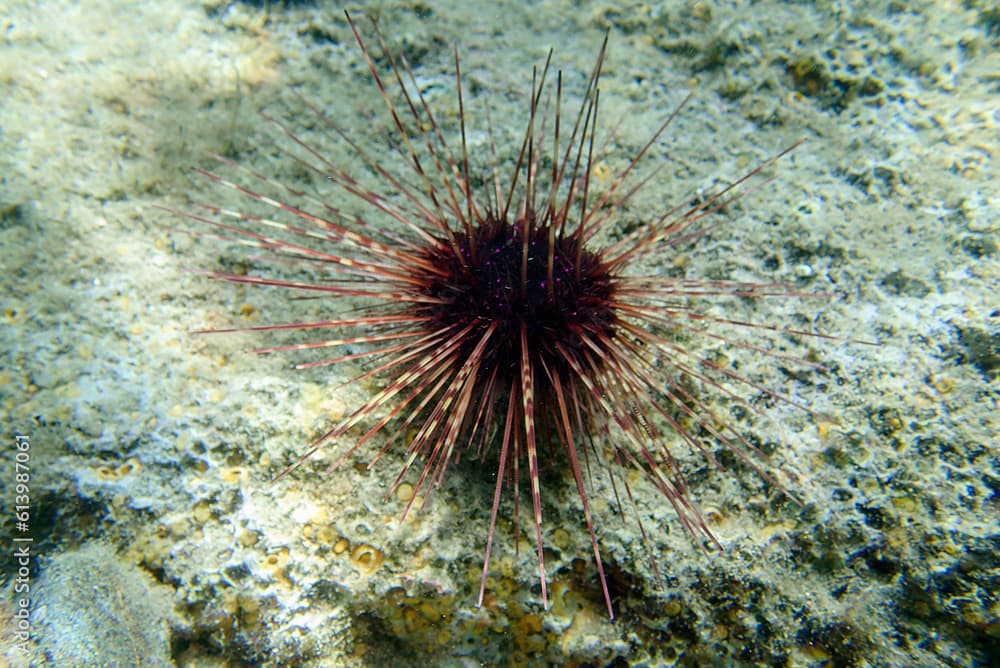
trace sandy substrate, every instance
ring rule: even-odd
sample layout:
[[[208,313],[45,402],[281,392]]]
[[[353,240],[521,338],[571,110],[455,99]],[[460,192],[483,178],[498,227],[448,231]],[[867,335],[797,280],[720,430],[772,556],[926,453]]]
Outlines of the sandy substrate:
[[[690,91],[694,96],[647,158],[661,170],[624,213],[623,227],[732,180],[799,139],[805,142],[771,171],[777,180],[740,201],[711,234],[643,271],[682,270],[691,276],[791,282],[836,298],[740,301],[725,316],[878,343],[808,340],[788,348],[828,366],[829,372],[794,373],[747,350],[729,351],[739,373],[838,419],[832,427],[786,405],[738,426],[773,455],[798,506],[743,466],[719,472],[678,443],[677,456],[725,551],[706,555],[685,535],[656,490],[635,484],[636,502],[664,580],[658,585],[636,526],[611,500],[594,503],[618,619],[607,620],[573,483],[552,472],[545,504],[551,608],[543,611],[526,514],[517,553],[510,519],[498,526],[489,606],[475,608],[493,485],[476,461],[462,461],[421,513],[399,522],[407,490],[384,500],[403,456],[392,451],[370,472],[363,465],[383,442],[331,476],[321,474],[343,442],[276,483],[271,480],[326,428],[379,389],[378,380],[340,388],[361,366],[295,371],[290,357],[242,355],[260,336],[196,336],[196,330],[332,317],[330,301],[288,299],[287,293],[218,283],[190,270],[246,271],[245,252],[197,235],[198,226],[165,210],[198,211],[197,202],[240,207],[238,196],[195,174],[194,166],[239,175],[211,158],[213,152],[326,199],[342,197],[275,148],[276,130],[256,112],[266,109],[350,173],[373,174],[318,125],[293,90],[327,113],[390,169],[404,169],[382,138],[391,126],[340,8],[293,2],[267,6],[205,2],[10,3],[0,20],[0,246],[3,250],[3,364],[0,386],[8,443],[3,452],[4,542],[31,537],[30,577],[19,578],[16,558],[1,562],[12,594],[0,603],[0,628],[20,610],[19,581],[31,585],[32,641],[3,637],[5,660],[70,665],[82,651],[102,666],[130,660],[151,642],[150,665],[451,666],[470,665],[990,665],[1000,657],[997,381],[1000,364],[1000,221],[996,200],[1000,16],[991,2],[871,2],[854,11],[835,3],[697,3],[676,11],[646,4],[510,3],[386,3],[352,13],[377,15],[389,42],[407,53],[425,97],[452,131],[457,113],[451,44],[459,44],[474,158],[488,176],[491,136],[500,156],[513,159],[523,132],[531,71],[553,47],[569,98],[578,102],[605,30],[611,43],[601,88],[601,120],[607,131],[624,118],[603,159],[614,174]],[[30,466],[30,522],[16,525],[13,494],[18,456]],[[67,581],[108,596],[76,596]],[[121,606],[123,591],[149,605]]]

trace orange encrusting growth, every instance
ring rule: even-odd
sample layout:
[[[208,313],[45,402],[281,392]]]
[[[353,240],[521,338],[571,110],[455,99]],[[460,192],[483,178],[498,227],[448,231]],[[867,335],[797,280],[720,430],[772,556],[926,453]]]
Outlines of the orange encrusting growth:
[[[547,605],[540,453],[568,465],[581,502],[609,615],[613,613],[582,461],[603,461],[616,497],[619,483],[633,497],[622,468],[635,466],[671,502],[686,532],[719,545],[689,494],[661,424],[714,462],[710,443],[722,444],[783,490],[764,468],[769,459],[689,387],[693,380],[753,413],[764,414],[747,396],[760,393],[823,418],[803,404],[725,368],[672,338],[677,331],[815,369],[822,366],[767,348],[768,335],[824,335],[701,314],[697,304],[718,297],[824,297],[781,282],[761,283],[629,275],[637,259],[693,241],[722,223],[704,223],[722,208],[771,181],[761,172],[796,146],[791,146],[715,194],[675,207],[602,249],[593,248],[595,237],[656,173],[626,187],[636,167],[678,113],[671,114],[595,202],[589,193],[606,38],[570,130],[562,126],[562,75],[557,76],[553,116],[540,113],[550,63],[533,73],[526,132],[506,189],[494,159],[492,191],[483,196],[472,192],[459,59],[454,53],[462,150],[454,154],[404,56],[390,52],[376,29],[377,39],[395,84],[386,85],[352,19],[346,17],[390,115],[412,179],[395,174],[314,106],[302,101],[326,127],[343,139],[396,197],[369,189],[278,122],[265,116],[301,153],[290,156],[400,226],[400,232],[379,231],[370,222],[219,156],[221,162],[282,195],[273,197],[207,171],[202,175],[272,209],[295,223],[206,205],[207,215],[174,212],[217,230],[217,237],[275,255],[262,260],[310,268],[320,276],[312,281],[205,271],[220,280],[314,292],[326,298],[356,297],[371,303],[363,316],[212,331],[275,332],[333,330],[337,335],[309,342],[261,347],[251,352],[270,353],[364,345],[368,348],[302,364],[303,368],[367,359],[371,367],[351,382],[375,376],[388,379],[383,388],[319,438],[284,474],[358,425],[366,430],[328,468],[333,471],[384,429],[396,436],[412,434],[401,470],[387,496],[416,468],[419,475],[402,517],[419,497],[425,503],[450,466],[466,452],[498,462],[478,602],[482,605],[500,505],[506,493],[513,497],[516,524],[521,480],[526,465],[543,605]],[[399,441],[388,437],[369,465],[373,465]],[[732,331],[753,332],[755,343],[741,341]],[[551,162],[551,174],[540,174],[543,152]],[[626,438],[610,436],[615,425]]]

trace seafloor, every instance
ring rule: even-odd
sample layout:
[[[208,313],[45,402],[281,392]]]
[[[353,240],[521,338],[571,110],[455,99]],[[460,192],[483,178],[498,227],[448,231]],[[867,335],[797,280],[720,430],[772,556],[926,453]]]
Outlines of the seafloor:
[[[632,487],[665,582],[658,586],[637,531],[612,502],[594,504],[618,619],[607,620],[572,482],[550,471],[544,508],[552,606],[542,610],[531,540],[514,553],[512,521],[500,523],[488,606],[475,608],[493,482],[474,461],[455,467],[423,512],[399,524],[402,499],[382,499],[401,462],[392,449],[374,470],[352,465],[326,477],[324,454],[276,483],[271,479],[322,430],[379,385],[337,387],[361,367],[295,371],[287,357],[243,355],[258,336],[196,337],[193,330],[316,317],[329,303],[211,281],[190,269],[246,270],[241,252],[190,233],[194,225],[163,210],[236,201],[191,169],[218,167],[213,152],[295,185],[309,176],[273,147],[274,130],[256,111],[308,125],[298,94],[329,113],[388,165],[398,156],[379,140],[390,125],[338,5],[308,2],[6,2],[0,16],[0,223],[4,360],[0,381],[4,418],[2,568],[9,595],[0,600],[0,633],[17,629],[27,599],[32,639],[3,635],[0,665],[109,666],[731,666],[982,666],[1000,664],[1000,459],[997,440],[1000,298],[996,152],[1000,133],[1000,8],[989,1],[755,2],[388,2],[349,6],[356,16],[377,16],[389,42],[404,49],[427,98],[454,129],[453,43],[460,45],[475,158],[491,164],[486,107],[498,153],[509,157],[523,132],[531,70],[552,46],[568,97],[579,95],[605,31],[611,39],[600,99],[603,128],[624,117],[606,156],[618,170],[689,91],[695,95],[650,155],[663,168],[628,215],[661,210],[734,178],[798,139],[806,142],[772,171],[777,179],[726,211],[726,223],[666,262],[692,276],[799,281],[804,291],[837,293],[827,300],[743,300],[731,316],[875,342],[806,341],[798,349],[830,369],[827,373],[790,371],[744,349],[729,352],[739,373],[839,419],[833,427],[777,405],[772,420],[738,425],[770,451],[799,506],[743,466],[719,472],[678,444],[677,457],[725,550],[706,554],[683,533],[663,499],[641,482]],[[15,523],[16,456],[30,473],[30,521]],[[31,537],[28,571],[12,554]],[[350,170],[366,169],[347,153],[332,156]],[[325,139],[315,123],[301,130],[320,147]]]

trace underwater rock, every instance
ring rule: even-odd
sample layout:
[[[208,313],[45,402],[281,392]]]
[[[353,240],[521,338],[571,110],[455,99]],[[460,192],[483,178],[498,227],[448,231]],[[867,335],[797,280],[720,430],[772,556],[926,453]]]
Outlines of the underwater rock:
[[[122,563],[110,548],[100,545],[87,545],[77,550],[64,553],[52,558],[41,573],[32,610],[32,622],[36,639],[52,664],[58,666],[127,666],[166,667],[175,665],[170,657],[169,628],[170,602],[155,587],[150,577],[134,566]]]

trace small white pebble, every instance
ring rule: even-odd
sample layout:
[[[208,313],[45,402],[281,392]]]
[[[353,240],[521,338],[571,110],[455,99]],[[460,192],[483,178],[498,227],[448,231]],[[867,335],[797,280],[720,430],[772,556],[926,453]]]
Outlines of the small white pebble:
[[[794,271],[797,277],[802,278],[807,278],[812,277],[815,273],[815,271],[810,265],[802,263],[795,266]]]
[[[317,511],[316,507],[310,504],[303,504],[296,507],[292,512],[292,519],[298,524],[304,524],[309,523],[311,519]]]

